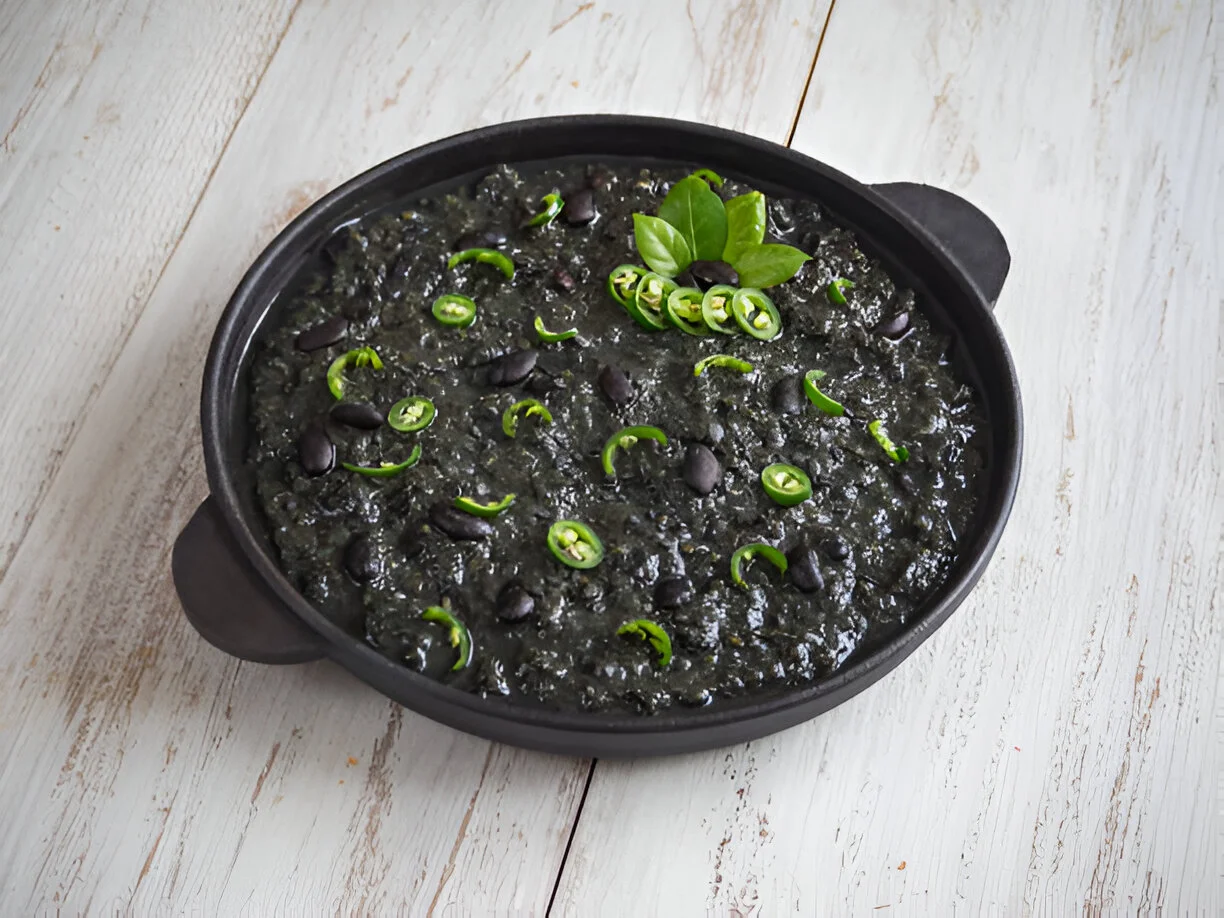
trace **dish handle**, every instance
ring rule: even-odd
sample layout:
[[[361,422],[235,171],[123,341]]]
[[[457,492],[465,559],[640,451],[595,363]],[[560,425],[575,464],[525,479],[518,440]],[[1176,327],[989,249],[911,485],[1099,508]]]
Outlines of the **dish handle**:
[[[187,619],[202,637],[223,652],[246,661],[276,664],[302,663],[325,657],[326,645],[322,638],[290,615],[281,602],[248,565],[226,531],[224,522],[213,500],[209,497],[201,504],[175,541],[172,556],[172,573],[174,584]]]
[[[1009,271],[1011,258],[1006,241],[995,223],[973,204],[950,192],[931,186],[905,182],[872,185],[872,189],[906,214],[924,229],[965,271],[979,289],[993,309]]]

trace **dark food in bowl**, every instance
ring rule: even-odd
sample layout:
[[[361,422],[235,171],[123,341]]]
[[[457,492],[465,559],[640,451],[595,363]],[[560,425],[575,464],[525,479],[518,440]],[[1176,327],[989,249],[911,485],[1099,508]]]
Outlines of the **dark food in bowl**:
[[[700,259],[681,265],[643,261],[635,245],[634,214],[654,216],[689,169],[567,166],[527,170],[501,166],[476,182],[343,228],[299,284],[251,363],[249,464],[282,566],[303,594],[324,610],[361,608],[369,641],[388,657],[463,689],[566,709],[653,711],[811,683],[897,630],[945,578],[977,504],[986,423],[975,392],[953,367],[948,337],[930,324],[919,303],[813,202],[770,200],[770,244],[808,247],[809,261],[747,241],[726,263],[690,225]],[[353,423],[372,405],[385,415],[409,396],[428,401],[436,412],[424,429]],[[435,311],[440,296],[475,303],[475,315]],[[752,191],[729,179],[711,191],[727,203]],[[770,284],[761,295],[734,296],[747,282]],[[618,288],[616,271],[625,265],[638,270]]]

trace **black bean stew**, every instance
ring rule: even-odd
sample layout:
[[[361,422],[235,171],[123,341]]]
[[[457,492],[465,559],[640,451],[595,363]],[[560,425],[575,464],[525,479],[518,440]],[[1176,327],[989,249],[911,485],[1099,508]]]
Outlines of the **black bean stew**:
[[[973,390],[952,368],[949,339],[930,324],[917,302],[813,202],[769,200],[763,229],[735,260],[690,257],[718,251],[692,234],[684,271],[650,273],[635,243],[633,214],[654,215],[685,171],[571,165],[525,172],[502,166],[473,184],[345,228],[324,248],[322,263],[297,287],[252,359],[250,466],[281,564],[305,596],[325,610],[358,609],[369,642],[392,659],[463,689],[566,709],[653,711],[812,683],[906,621],[945,577],[977,502],[985,422]],[[741,296],[746,280],[771,281],[771,258],[795,276]],[[654,264],[686,250],[666,229],[644,222],[665,237]],[[729,180],[712,188],[725,203],[751,190]],[[784,243],[812,256],[808,262],[768,243]]]

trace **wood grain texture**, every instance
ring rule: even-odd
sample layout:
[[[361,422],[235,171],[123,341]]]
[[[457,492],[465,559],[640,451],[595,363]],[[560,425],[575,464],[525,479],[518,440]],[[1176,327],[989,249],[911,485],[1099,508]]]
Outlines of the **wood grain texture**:
[[[997,309],[1020,370],[1027,422],[1024,477],[1010,526],[988,575],[961,611],[897,673],[819,721],[743,748],[663,762],[598,764],[560,888],[558,914],[639,914],[645,902],[658,914],[949,914],[1219,914],[1220,825],[1211,802],[1222,762],[1215,702],[1221,660],[1221,240],[1220,6],[1209,3],[958,3],[875,0],[836,3],[794,146],[868,181],[922,180],[959,192],[992,214],[1011,244],[1014,267]]]
[[[223,0],[207,4],[138,0],[125,3],[21,0],[4,4],[0,17],[0,276],[5,280],[0,319],[0,362],[5,367],[6,397],[0,405],[0,430],[21,432],[22,450],[0,450],[0,573],[5,569],[56,473],[64,454],[180,237],[218,158],[287,24],[294,0]]]
[[[296,13],[139,318],[114,304],[63,306],[64,323],[26,358],[36,367],[55,354],[93,394],[43,492],[41,504],[0,585],[0,871],[0,912],[272,914],[542,914],[548,902],[588,771],[588,763],[529,754],[465,737],[400,709],[327,664],[274,669],[236,663],[205,645],[185,624],[168,578],[170,542],[205,494],[196,417],[200,370],[213,325],[244,267],[284,224],[322,192],[387,156],[451,132],[502,119],[587,110],[639,110],[717,122],[781,140],[792,122],[827,5],[825,1],[659,7],[643,31],[637,4],[365,3],[303,4]],[[48,414],[58,417],[72,391],[47,394]],[[738,60],[725,54],[729,41],[748,49],[777,49]],[[90,353],[119,351],[109,375]],[[22,449],[9,468],[28,475],[30,450]],[[196,80],[208,80],[214,65],[197,63]],[[0,278],[12,284],[16,268],[5,261]],[[601,53],[628,43],[633,54]],[[19,229],[5,209],[4,232]],[[139,71],[139,54],[123,65]]]

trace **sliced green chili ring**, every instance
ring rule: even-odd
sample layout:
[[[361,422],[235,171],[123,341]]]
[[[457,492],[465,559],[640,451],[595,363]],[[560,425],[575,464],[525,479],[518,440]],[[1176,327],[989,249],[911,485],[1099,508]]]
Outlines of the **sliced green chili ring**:
[[[763,543],[750,543],[739,548],[733,553],[730,564],[732,580],[738,586],[749,588],[742,574],[743,565],[758,555],[764,558],[776,567],[780,574],[786,574],[788,563],[785,556],[775,548]]]
[[[502,417],[502,429],[507,436],[512,438],[516,436],[518,425],[521,418],[537,416],[545,423],[552,424],[553,416],[546,406],[534,398],[529,398],[517,402],[505,410]]]
[[[809,477],[804,471],[793,465],[778,463],[767,466],[761,473],[762,486],[769,497],[781,506],[791,507],[812,497],[812,485]]]
[[[615,477],[614,456],[617,449],[626,449],[634,445],[641,439],[650,439],[664,446],[668,446],[668,438],[659,428],[651,426],[632,426],[620,430],[607,441],[601,453],[602,466],[606,474]]]
[[[326,375],[329,390],[337,400],[342,400],[345,388],[344,370],[350,366],[357,368],[368,366],[375,370],[382,370],[385,366],[373,347],[364,346],[347,352],[334,360],[330,365]]]
[[[694,365],[694,376],[699,378],[709,367],[723,367],[731,369],[743,374],[751,373],[754,368],[753,364],[729,355],[715,354],[702,359]]]
[[[456,497],[453,503],[455,508],[473,515],[484,518],[493,518],[511,506],[516,498],[516,494],[510,493],[497,502],[481,503],[471,498],[463,496]]]
[[[564,201],[560,195],[555,193],[550,193],[543,196],[542,201],[543,209],[532,217],[528,222],[527,226],[536,227],[548,225],[560,214],[564,206]]]
[[[623,264],[614,269],[608,276],[607,285],[607,290],[614,300],[623,307],[628,308],[628,303],[635,297],[637,287],[642,278],[649,272],[646,268],[637,265]]]
[[[432,307],[432,314],[442,324],[450,327],[465,328],[471,325],[475,321],[477,309],[476,303],[468,297],[458,294],[445,294],[436,299]]]
[[[883,428],[883,423],[881,419],[875,419],[868,424],[868,430],[887,455],[894,461],[898,463],[904,463],[909,457],[909,452],[906,447],[896,445],[889,437],[887,433]]]
[[[769,340],[781,333],[781,321],[779,313],[773,301],[759,289],[751,288],[743,288],[736,291],[732,298],[732,312],[736,322],[746,333],[759,340]]]
[[[696,336],[707,336],[710,332],[703,319],[701,309],[703,294],[699,289],[691,287],[680,287],[670,293],[666,302],[666,318],[674,325],[685,333]]]
[[[845,289],[852,289],[856,287],[855,283],[847,279],[841,278],[837,278],[830,283],[827,289],[827,295],[829,300],[835,304],[846,305],[847,301],[842,291]]]
[[[599,539],[590,528],[581,522],[569,520],[559,520],[550,527],[547,538],[548,547],[558,560],[570,567],[578,569],[591,569],[601,562],[605,554],[603,546]]]
[[[424,620],[444,625],[448,630],[448,635],[451,646],[458,648],[458,657],[451,669],[455,672],[466,667],[470,662],[472,654],[472,642],[469,630],[458,618],[442,607],[433,606],[428,608],[420,615]]]
[[[515,267],[511,259],[497,250],[486,248],[472,248],[460,251],[450,256],[447,262],[448,269],[454,269],[457,265],[470,261],[475,261],[499,268],[507,279],[512,279],[515,272]]]
[[[696,170],[692,174],[705,180],[712,185],[721,188],[724,184],[724,179],[719,174],[708,168],[701,168]]]
[[[409,396],[396,402],[389,411],[387,418],[389,426],[398,431],[405,432],[415,432],[426,428],[432,423],[436,416],[436,407],[432,401],[426,398],[418,396]]]
[[[384,462],[374,467],[362,466],[343,462],[341,466],[352,472],[370,477],[391,477],[416,465],[420,461],[422,450],[420,444],[416,444],[407,459],[399,463],[390,463]]]
[[[733,316],[732,303],[736,288],[728,285],[713,285],[705,292],[702,303],[702,314],[703,320],[709,329],[715,332],[730,335],[739,334],[740,329]]]
[[[649,271],[640,280],[634,297],[626,302],[629,312],[641,325],[649,330],[663,330],[668,324],[664,309],[665,304],[671,292],[677,289],[676,283],[670,279]]]
[[[551,332],[546,329],[543,320],[540,316],[536,316],[534,320],[534,328],[540,340],[546,343],[554,343],[571,339],[577,336],[578,332],[577,328],[572,328],[559,332]]]
[[[649,642],[654,649],[659,652],[658,665],[667,666],[673,657],[671,640],[663,628],[653,622],[643,619],[639,619],[622,624],[616,631],[617,636],[635,635]]]
[[[838,402],[827,396],[817,388],[816,382],[826,377],[826,373],[820,370],[813,370],[805,374],[803,385],[804,390],[809,400],[821,411],[832,416],[844,416],[845,408]]]

